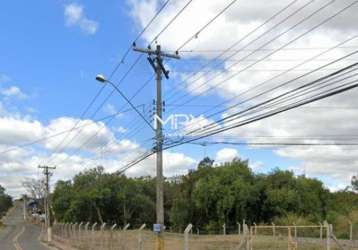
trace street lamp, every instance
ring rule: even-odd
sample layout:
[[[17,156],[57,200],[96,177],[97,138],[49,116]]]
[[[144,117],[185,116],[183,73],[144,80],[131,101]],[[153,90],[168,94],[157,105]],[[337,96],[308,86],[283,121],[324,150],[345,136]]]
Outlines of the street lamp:
[[[96,80],[103,83],[106,83],[106,80],[104,76],[105,75],[99,74],[96,76]]]
[[[97,74],[96,79],[98,81],[105,84],[108,83],[120,94],[122,98],[126,100],[126,101],[135,111],[148,125],[151,129],[155,131],[155,129],[151,124],[137,108],[132,104],[131,99],[128,99],[124,93],[118,88],[118,86],[111,81],[105,78],[105,76],[101,74]]]

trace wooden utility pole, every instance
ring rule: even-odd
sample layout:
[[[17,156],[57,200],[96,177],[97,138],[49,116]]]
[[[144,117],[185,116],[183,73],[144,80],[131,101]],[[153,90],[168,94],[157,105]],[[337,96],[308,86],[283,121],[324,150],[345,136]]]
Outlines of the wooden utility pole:
[[[162,73],[169,80],[169,71],[166,70],[162,62],[163,58],[167,57],[168,58],[180,59],[179,55],[165,53],[161,51],[161,46],[157,45],[156,50],[152,50],[149,46],[147,49],[138,48],[134,46],[134,51],[147,54],[148,56],[147,58],[154,71],[156,74],[156,87],[157,91],[156,110],[156,145],[155,149],[156,155],[156,224],[152,227],[157,234],[156,247],[157,250],[163,249],[163,243],[162,234],[164,227],[164,190],[163,165],[162,147],[163,145],[162,120],[162,91],[161,87]],[[153,54],[155,57],[151,58]]]
[[[43,172],[45,176],[45,191],[46,189],[45,198],[45,223],[47,230],[48,242],[51,242],[52,236],[52,228],[50,212],[50,198],[49,200],[50,186],[49,187],[50,176],[53,174],[49,171],[56,169],[56,167],[40,166],[37,168],[43,169]]]

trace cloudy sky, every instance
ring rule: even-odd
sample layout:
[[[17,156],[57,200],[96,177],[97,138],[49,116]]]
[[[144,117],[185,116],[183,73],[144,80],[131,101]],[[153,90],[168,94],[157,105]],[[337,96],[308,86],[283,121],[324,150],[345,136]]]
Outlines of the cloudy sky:
[[[125,58],[111,78],[129,98],[134,96],[133,102],[147,119],[151,119],[155,87],[152,70],[146,59],[131,51],[125,54],[131,44],[163,4],[163,0],[109,0],[104,3],[84,1],[40,0],[35,6],[29,1],[2,1],[0,49],[0,134],[0,183],[14,196],[24,192],[21,184],[24,179],[42,177],[37,165],[57,166],[51,183],[68,178],[87,168],[103,165],[107,171],[116,171],[153,147],[153,132],[129,106],[108,86],[103,87],[93,79],[99,73],[110,76],[120,61]],[[320,0],[282,0],[278,1],[240,0],[211,1],[199,0],[171,0],[136,42],[138,46],[161,44],[163,50],[173,53],[179,49],[180,60],[166,59],[165,63],[170,72],[170,80],[163,80],[163,97],[165,101],[165,119],[174,115],[186,115],[194,118],[176,131],[166,125],[164,130],[168,142],[176,132],[191,131],[197,126],[213,123],[218,127],[229,125],[214,123],[219,119],[296,87],[355,63],[358,38],[357,19],[358,2],[351,0],[336,1]],[[184,174],[206,156],[213,158],[219,164],[237,157],[248,159],[255,172],[268,172],[277,167],[320,179],[332,190],[347,187],[352,176],[358,172],[358,146],[333,145],[329,146],[254,146],[255,143],[318,143],[325,142],[333,144],[358,142],[358,112],[357,89],[346,93],[208,138],[200,145],[190,144],[171,149],[164,154],[164,171],[166,176]],[[155,158],[149,158],[125,172],[130,176],[151,175],[155,173]],[[251,97],[298,77],[300,79],[257,98]],[[209,144],[221,141],[245,142],[250,145]],[[100,93],[93,103],[89,106],[96,94]],[[221,12],[220,16],[205,26]]]

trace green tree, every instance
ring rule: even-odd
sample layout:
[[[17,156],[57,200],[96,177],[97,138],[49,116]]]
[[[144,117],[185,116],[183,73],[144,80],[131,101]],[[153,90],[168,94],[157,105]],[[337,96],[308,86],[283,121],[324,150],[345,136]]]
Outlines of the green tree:
[[[357,176],[353,176],[351,180],[351,185],[353,190],[357,192],[358,192],[358,174]]]
[[[12,200],[11,196],[7,195],[5,191],[6,191],[5,188],[0,185],[0,219],[12,205]]]

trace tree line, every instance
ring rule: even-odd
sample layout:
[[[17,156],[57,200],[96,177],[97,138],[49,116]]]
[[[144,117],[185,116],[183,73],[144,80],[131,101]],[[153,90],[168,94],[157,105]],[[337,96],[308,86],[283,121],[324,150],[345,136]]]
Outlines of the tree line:
[[[5,188],[0,185],[0,218],[7,212],[10,207],[12,207],[12,200],[11,196],[7,195],[5,191],[6,191]]]
[[[295,176],[293,172],[276,169],[267,174],[255,174],[249,167],[248,161],[237,159],[219,166],[215,165],[213,160],[205,158],[199,164],[196,170],[192,170],[187,174],[166,182],[164,186],[166,227],[181,232],[189,222],[206,232],[214,232],[220,229],[225,222],[228,227],[236,227],[236,223],[245,220],[249,223],[268,223],[275,222],[279,224],[311,224],[327,220],[331,223],[338,223],[345,220],[358,221],[358,199],[356,179],[352,178],[352,186],[344,190],[332,193],[319,180],[302,176]],[[97,167],[77,174],[72,180],[58,182],[52,195],[52,205],[56,219],[63,222],[77,222],[82,221],[114,223],[121,225],[129,223],[134,226],[138,226],[144,223],[148,225],[155,223],[155,178],[147,177],[131,178],[113,173],[106,173],[103,167]]]

